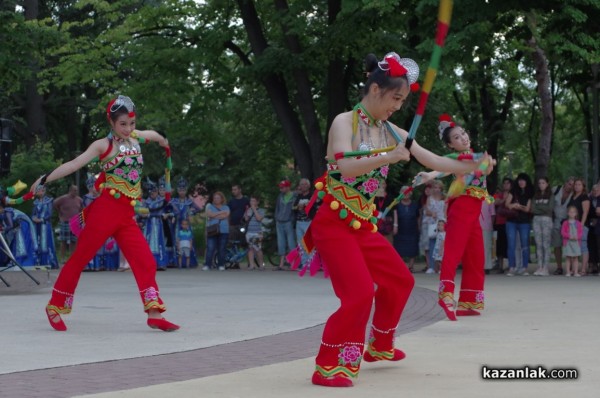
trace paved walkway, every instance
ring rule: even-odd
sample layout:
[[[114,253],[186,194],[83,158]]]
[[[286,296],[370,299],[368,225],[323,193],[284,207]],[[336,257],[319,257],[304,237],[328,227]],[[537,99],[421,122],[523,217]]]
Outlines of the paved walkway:
[[[401,323],[396,344],[407,352],[408,358],[399,363],[364,363],[355,387],[351,389],[330,389],[311,386],[310,380],[324,320],[338,306],[329,282],[321,278],[299,278],[292,272],[204,272],[197,270],[171,270],[158,274],[161,293],[168,305],[167,318],[182,325],[180,332],[164,333],[147,328],[131,273],[85,273],[76,296],[74,313],[64,318],[69,329],[66,333],[54,332],[48,325],[42,310],[51,291],[48,287],[8,294],[8,290],[0,284],[2,326],[0,330],[0,397],[221,397],[362,397],[376,394],[381,397],[420,396],[478,397],[493,396],[596,397],[600,388],[598,370],[600,317],[598,313],[600,278],[520,277],[489,276],[487,280],[487,309],[482,317],[461,319],[457,322],[446,321],[436,305],[437,276],[416,274],[417,284]],[[484,381],[481,376],[481,365],[501,367],[543,366],[547,368],[577,368],[580,378],[570,381]]]

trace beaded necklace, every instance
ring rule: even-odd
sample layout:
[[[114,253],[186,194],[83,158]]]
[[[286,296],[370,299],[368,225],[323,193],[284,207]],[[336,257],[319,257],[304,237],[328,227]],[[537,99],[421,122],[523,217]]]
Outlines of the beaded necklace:
[[[360,102],[353,109],[354,113],[353,120],[353,131],[356,132],[357,128],[360,134],[360,142],[357,149],[360,151],[376,149],[370,133],[370,127],[375,126],[379,127],[379,148],[387,147],[387,136],[384,124],[381,120],[375,120],[368,112]]]

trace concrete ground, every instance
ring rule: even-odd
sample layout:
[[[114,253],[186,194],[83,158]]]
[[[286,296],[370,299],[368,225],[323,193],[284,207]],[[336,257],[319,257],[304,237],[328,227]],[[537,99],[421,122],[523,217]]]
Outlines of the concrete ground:
[[[167,318],[183,327],[177,332],[165,333],[147,328],[132,273],[105,272],[84,274],[76,294],[73,313],[65,318],[69,331],[62,333],[51,330],[43,311],[50,294],[53,274],[38,287],[31,284],[22,272],[11,272],[11,289],[0,283],[0,320],[0,397],[16,398],[53,397],[261,397],[399,397],[443,396],[452,397],[597,397],[600,390],[598,371],[600,320],[598,305],[600,277],[591,276],[580,278],[489,275],[486,280],[486,309],[481,317],[461,318],[456,322],[447,321],[436,303],[438,276],[416,273],[416,286],[397,332],[397,346],[407,353],[407,359],[397,363],[363,363],[360,376],[352,389],[336,389],[313,386],[310,381],[324,321],[338,305],[329,282],[321,276],[300,278],[294,272],[169,270],[157,275],[162,295],[168,307]],[[483,380],[483,365],[493,368],[543,367],[547,369],[572,368],[578,371],[577,380]]]

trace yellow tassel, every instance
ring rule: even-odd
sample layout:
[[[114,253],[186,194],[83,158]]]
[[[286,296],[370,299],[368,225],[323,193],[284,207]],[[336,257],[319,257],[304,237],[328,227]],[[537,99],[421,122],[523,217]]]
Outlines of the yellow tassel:
[[[330,208],[333,210],[337,210],[339,208],[340,204],[339,202],[334,200],[330,204]]]
[[[322,190],[324,186],[323,182],[319,181],[320,182],[315,183],[315,189],[320,190]]]
[[[110,195],[113,196],[116,194],[116,190],[115,189],[111,189],[109,192]]]

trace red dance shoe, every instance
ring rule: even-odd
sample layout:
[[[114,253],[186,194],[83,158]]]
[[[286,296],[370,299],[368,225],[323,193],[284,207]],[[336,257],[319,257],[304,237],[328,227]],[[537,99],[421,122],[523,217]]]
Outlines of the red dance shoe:
[[[168,322],[166,319],[162,318],[148,318],[147,323],[150,328],[155,329],[159,329],[168,332],[174,331],[179,329],[180,327],[178,325]]]
[[[353,383],[351,379],[347,376],[338,374],[334,376],[328,377],[323,376],[319,371],[314,371],[312,378],[312,384],[317,385],[328,387],[352,387]]]
[[[450,321],[455,321],[457,320],[456,315],[454,311],[454,305],[451,303],[446,302],[442,299],[438,299],[438,303],[443,309],[447,317]]]
[[[58,331],[64,331],[68,330],[60,315],[56,310],[51,308],[47,305],[45,311],[48,318],[49,322],[52,327],[53,328]]]
[[[363,360],[367,362],[372,362],[385,360],[390,361],[399,361],[405,358],[406,354],[402,351],[398,349],[393,349],[393,355],[389,352],[379,352],[373,351],[372,355],[367,349],[363,356]]]
[[[458,309],[456,312],[456,316],[477,316],[481,315],[481,313],[473,309]]]

